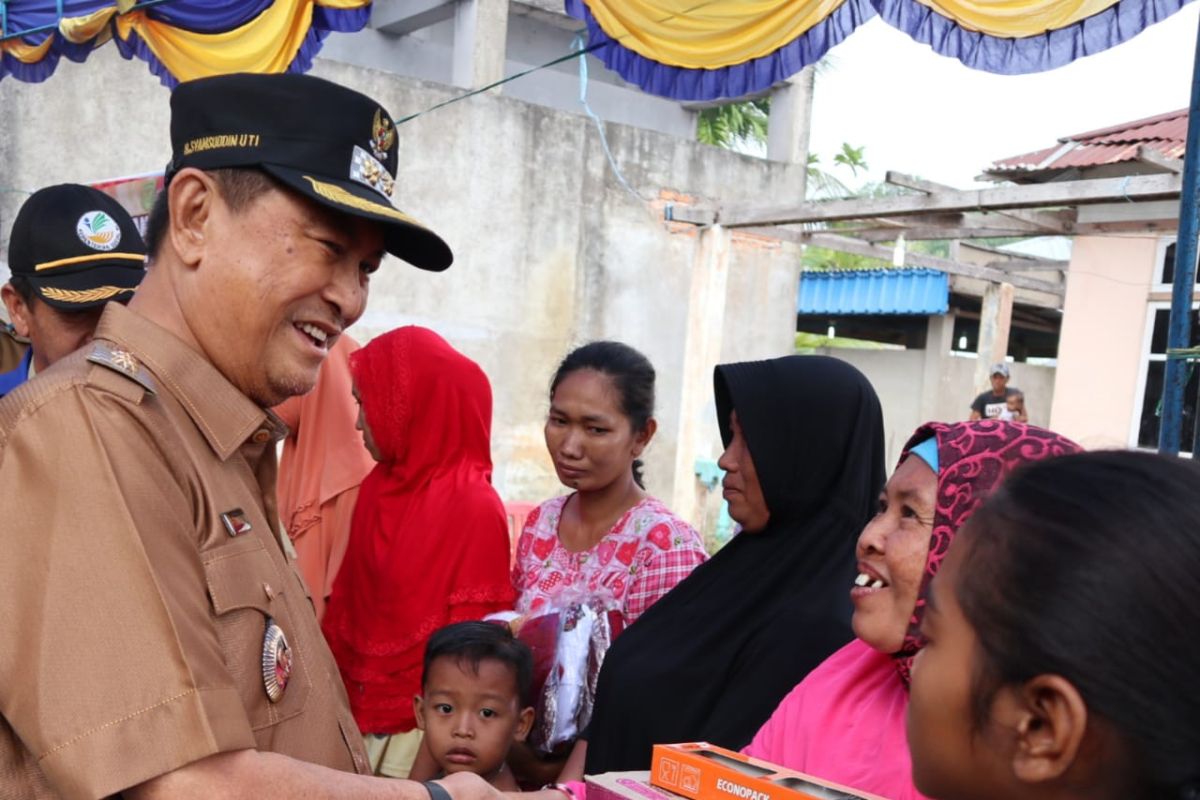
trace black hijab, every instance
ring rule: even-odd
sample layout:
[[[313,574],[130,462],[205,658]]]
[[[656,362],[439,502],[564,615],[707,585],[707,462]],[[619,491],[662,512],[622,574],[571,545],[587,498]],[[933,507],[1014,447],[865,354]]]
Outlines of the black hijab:
[[[777,359],[717,366],[714,373],[717,412],[723,441],[730,442],[729,413],[735,408],[770,512],[768,526],[760,532],[740,534],[647,611],[612,644],[600,674],[593,718],[587,732],[587,774],[649,769],[653,743],[705,741],[737,750],[746,745],[790,689],[829,655],[852,638],[849,592],[854,578],[856,540],[870,516],[885,479],[883,427],[879,400],[867,379],[855,368],[831,357],[791,356]]]

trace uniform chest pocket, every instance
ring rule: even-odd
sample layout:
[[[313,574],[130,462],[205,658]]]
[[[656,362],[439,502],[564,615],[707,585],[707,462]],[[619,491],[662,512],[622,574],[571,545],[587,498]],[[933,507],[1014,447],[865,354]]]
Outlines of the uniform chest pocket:
[[[284,593],[297,590],[290,575],[280,574],[266,549],[238,547],[235,552],[226,547],[209,553],[203,566],[214,617],[214,625],[227,668],[234,681],[254,731],[269,727],[303,712],[311,686],[303,655],[296,649],[295,628]]]

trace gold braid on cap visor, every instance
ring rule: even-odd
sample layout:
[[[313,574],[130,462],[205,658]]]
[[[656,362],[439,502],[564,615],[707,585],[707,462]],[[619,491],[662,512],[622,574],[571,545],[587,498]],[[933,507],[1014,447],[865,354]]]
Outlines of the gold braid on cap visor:
[[[305,174],[304,179],[309,181],[316,193],[326,199],[358,210],[386,216],[427,230],[425,225],[391,206],[380,203],[374,203],[354,195],[337,185],[321,182]]]
[[[71,303],[89,303],[109,299],[115,296],[126,292],[131,293],[135,292],[134,288],[111,286],[104,286],[86,290],[69,290],[50,287],[39,287],[39,292],[47,299]]]

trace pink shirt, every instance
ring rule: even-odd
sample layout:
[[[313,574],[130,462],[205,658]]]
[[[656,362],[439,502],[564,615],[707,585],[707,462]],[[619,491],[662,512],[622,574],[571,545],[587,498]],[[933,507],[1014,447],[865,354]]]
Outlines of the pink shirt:
[[[558,536],[558,526],[568,495],[545,501],[530,514],[518,541],[512,582],[519,595],[516,608],[519,613],[534,616],[554,607],[556,600],[565,592],[586,596],[603,593],[612,598],[623,614],[627,626],[708,558],[700,536],[690,525],[672,513],[658,499],[646,498],[631,508],[594,547],[578,553],[571,553],[562,546]]]
[[[856,639],[829,657],[788,694],[743,752],[750,756],[850,787],[895,800],[927,800],[913,785],[905,722],[908,695],[891,657],[878,652]]]

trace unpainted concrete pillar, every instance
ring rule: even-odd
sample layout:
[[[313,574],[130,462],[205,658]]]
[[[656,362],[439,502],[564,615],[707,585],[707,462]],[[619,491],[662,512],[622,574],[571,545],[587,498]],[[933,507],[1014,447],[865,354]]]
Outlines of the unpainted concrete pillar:
[[[807,165],[809,150],[815,68],[810,65],[791,78],[782,86],[771,93],[771,108],[768,127],[767,157],[772,160]],[[800,170],[801,183],[797,199],[804,199],[806,170]]]
[[[982,391],[989,386],[989,371],[992,365],[1006,360],[1012,315],[1014,289],[1012,285],[1007,283],[992,283],[985,291],[982,301],[977,351],[978,355],[974,378],[976,391]]]
[[[476,89],[504,78],[509,0],[460,0],[455,15],[452,78],[453,83],[466,89]]]
[[[711,434],[710,421],[705,415],[712,396],[712,369],[720,358],[725,312],[728,271],[729,235],[719,224],[701,230],[693,261],[685,338],[673,489],[670,508],[693,525],[699,525],[703,512],[700,502],[695,465],[697,458],[715,458],[708,445]]]
[[[931,316],[928,321],[922,373],[921,394],[919,412],[920,422],[938,419],[938,403],[942,393],[942,382],[947,373],[946,362],[951,356],[956,316],[951,310],[948,314]]]

